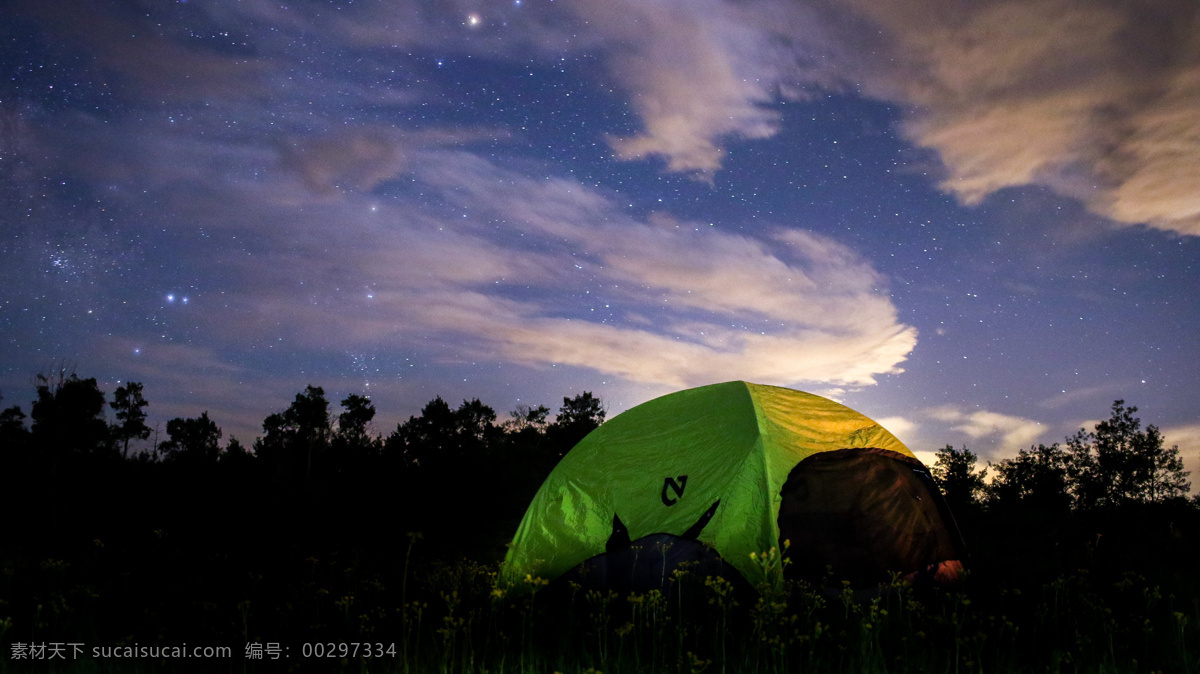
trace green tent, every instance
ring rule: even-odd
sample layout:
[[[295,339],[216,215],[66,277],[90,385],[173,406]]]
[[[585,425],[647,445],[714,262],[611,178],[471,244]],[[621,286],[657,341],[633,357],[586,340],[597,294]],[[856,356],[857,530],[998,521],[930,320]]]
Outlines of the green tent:
[[[767,567],[751,558],[789,541],[793,566],[802,572],[823,570],[827,564],[849,576],[891,571],[912,574],[961,560],[961,542],[941,498],[924,467],[896,437],[865,416],[825,398],[788,389],[736,381],[679,391],[637,406],[604,423],[567,453],[541,486],[528,509],[509,548],[500,578],[501,585],[520,586],[527,577],[553,580],[588,560],[601,559],[640,539],[651,537],[696,541],[738,571],[750,584],[779,581],[780,567]]]

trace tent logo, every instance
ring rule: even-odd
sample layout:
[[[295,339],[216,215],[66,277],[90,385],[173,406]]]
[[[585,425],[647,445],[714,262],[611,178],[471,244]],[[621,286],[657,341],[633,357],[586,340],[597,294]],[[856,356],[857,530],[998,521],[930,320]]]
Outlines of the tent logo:
[[[668,477],[665,478],[661,492],[661,499],[664,505],[669,506],[673,506],[683,495],[686,486],[688,475],[681,475],[676,478]],[[668,498],[668,489],[674,492],[675,498]]]

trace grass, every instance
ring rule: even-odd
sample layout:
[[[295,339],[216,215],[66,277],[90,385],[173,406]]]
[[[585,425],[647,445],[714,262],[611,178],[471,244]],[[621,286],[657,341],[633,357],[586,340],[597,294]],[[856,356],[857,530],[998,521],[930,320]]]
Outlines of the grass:
[[[402,658],[393,664],[396,671],[462,674],[481,672],[729,673],[838,672],[1200,672],[1200,607],[1194,597],[1186,602],[1132,573],[1112,583],[1098,580],[1085,570],[1051,579],[1032,589],[987,587],[971,576],[957,589],[915,588],[897,579],[873,591],[790,581],[752,595],[739,595],[725,578],[711,578],[691,583],[686,570],[674,575],[665,591],[620,595],[571,584],[561,588],[530,577],[516,593],[494,588],[495,568],[466,562],[432,570],[422,590],[439,594],[440,602],[421,603],[426,620],[403,631]]]
[[[1066,672],[1200,674],[1200,595],[1196,572],[1174,566],[1133,571],[1083,565],[1050,575],[1005,573],[1006,566],[982,563],[955,588],[915,587],[897,578],[874,588],[856,588],[829,576],[817,582],[786,581],[745,592],[724,577],[701,578],[685,567],[672,572],[663,589],[626,595],[528,576],[519,588],[497,588],[498,565],[466,559],[439,560],[420,537],[412,534],[387,574],[368,556],[345,554],[322,560],[297,553],[289,569],[253,574],[223,597],[206,597],[204,584],[190,594],[178,589],[141,608],[147,618],[136,627],[113,627],[103,597],[114,593],[99,577],[90,576],[86,564],[47,559],[36,565],[37,598],[20,613],[0,600],[0,672],[332,671],[419,674],[545,674],[606,673],[721,674],[805,672],[909,673]],[[92,646],[193,644],[230,646],[234,656],[226,661],[92,660],[57,663],[12,660],[11,643],[80,641]],[[302,657],[301,644],[357,643],[383,644],[383,657]],[[246,643],[279,643],[290,652],[280,661],[245,659]],[[763,568],[783,564],[777,550],[752,557]]]

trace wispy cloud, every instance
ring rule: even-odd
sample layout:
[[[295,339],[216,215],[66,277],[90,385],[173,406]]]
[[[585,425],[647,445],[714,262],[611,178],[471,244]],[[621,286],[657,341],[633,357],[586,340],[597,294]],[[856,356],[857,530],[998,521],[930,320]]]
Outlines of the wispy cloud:
[[[614,45],[609,56],[609,70],[628,92],[632,106],[642,120],[643,130],[637,134],[609,139],[618,157],[626,160],[655,156],[666,160],[668,170],[693,173],[709,180],[721,165],[724,152],[719,143],[724,137],[767,138],[778,130],[779,114],[765,105],[772,101],[778,79],[773,72],[779,62],[766,48],[749,16],[758,8],[713,0],[694,2],[580,2],[578,11]]]
[[[415,104],[424,85],[406,80],[402,88],[386,86],[396,72],[383,67],[412,47],[509,59],[536,54],[596,54],[625,98],[639,128],[607,138],[618,159],[661,158],[668,169],[710,180],[723,165],[728,144],[739,139],[770,139],[779,129],[778,101],[844,90],[897,105],[902,133],[914,143],[935,150],[945,166],[940,186],[970,205],[1008,186],[1039,185],[1082,201],[1094,212],[1117,221],[1200,236],[1200,115],[1200,16],[1189,1],[1109,3],[1086,0],[1009,0],[981,3],[923,0],[902,5],[864,0],[784,1],[584,0],[539,11],[467,1],[427,7],[417,2],[368,5],[326,15],[253,2],[188,9],[191,32],[156,33],[147,19],[118,19],[86,1],[61,10],[26,8],[89,46],[118,84],[191,104],[279,101],[271,128],[290,148],[284,158],[318,190],[337,180],[365,185],[403,159],[403,148],[352,132],[313,143],[295,139],[295,129],[333,128],[310,104],[327,93],[351,105],[403,106]],[[308,35],[320,35],[324,49],[362,49],[362,69],[335,80],[318,59],[296,60],[295,48]],[[247,26],[270,22],[277,37],[251,43],[219,28],[230,23]],[[334,163],[336,149],[372,162],[355,162],[362,175],[348,175]],[[468,14],[482,18],[476,29],[467,24]],[[219,114],[228,124],[236,109]]]
[[[113,380],[101,387],[109,394],[124,381],[152,382],[144,393],[150,404],[147,410],[151,424],[158,425],[176,417],[195,417],[207,410],[219,414],[219,423],[228,428],[226,435],[236,434],[246,441],[261,428],[262,415],[259,406],[263,400],[274,397],[283,399],[289,392],[265,383],[261,374],[248,369],[212,349],[156,340],[137,340],[117,335],[88,344],[87,358],[101,364]]]
[[[132,86],[154,100],[170,99],[173,103],[219,99],[261,100],[266,92],[263,78],[273,65],[258,56],[242,35],[211,26],[212,32],[206,35],[203,21],[189,22],[193,30],[183,25],[163,27],[150,12],[114,12],[106,3],[84,0],[56,3],[22,1],[16,2],[22,13],[41,19],[89,50],[101,68],[109,72],[114,79],[113,88]]]
[[[643,384],[685,386],[739,378],[778,383],[816,382],[855,386],[870,385],[878,374],[897,372],[916,341],[916,330],[899,322],[895,308],[881,290],[886,280],[845,245],[796,227],[778,227],[774,236],[761,239],[733,234],[705,224],[658,218],[646,222],[625,214],[614,199],[567,178],[531,179],[464,152],[424,151],[410,169],[424,195],[420,202],[391,199],[376,207],[370,196],[349,198],[318,210],[284,214],[292,247],[270,253],[276,259],[264,265],[262,257],[237,260],[239,278],[254,277],[256,315],[273,317],[261,326],[295,325],[298,337],[316,344],[350,340],[380,347],[437,338],[457,350],[442,357],[500,359],[536,367],[575,365]],[[312,237],[312,248],[295,245],[311,230],[338,232],[337,252],[322,254],[320,236]],[[292,270],[301,269],[315,287],[346,289],[335,296],[306,296]]]
[[[1059,394],[1041,401],[1038,406],[1046,409],[1055,410],[1078,404],[1082,402],[1092,402],[1099,401],[1103,403],[1120,397],[1121,385],[1116,383],[1106,383],[1101,385],[1079,388],[1065,389]]]
[[[219,302],[198,302],[189,308],[194,334],[221,346],[214,350],[238,363],[240,355],[283,336],[290,348],[387,352],[420,350],[436,361],[503,361],[539,368],[563,365],[584,368],[640,385],[680,387],[738,378],[780,384],[867,387],[881,374],[898,373],[916,342],[917,330],[901,321],[886,292],[887,280],[849,246],[805,229],[803,223],[780,223],[758,236],[660,214],[640,219],[625,212],[619,194],[600,191],[549,170],[535,178],[465,151],[446,148],[443,136],[404,135],[364,126],[325,135],[308,134],[281,152],[278,140],[269,136],[250,146],[176,135],[166,124],[143,129],[117,164],[96,165],[95,179],[151,186],[182,236],[218,231],[236,246],[175,252],[177,267],[203,265],[222,270]]]
[[[321,194],[331,195],[343,188],[369,191],[383,180],[396,176],[408,161],[403,143],[397,132],[388,133],[379,128],[364,128],[344,131],[324,136],[296,138],[280,144],[280,158],[283,166],[299,175],[308,189]]]
[[[741,3],[651,0],[637,3],[585,2],[575,4],[589,48],[601,43],[612,75],[624,88],[643,128],[638,133],[610,139],[618,158],[656,157],[666,160],[668,170],[693,173],[709,180],[721,167],[728,142],[735,138],[765,139],[777,132],[778,118],[771,104],[784,98],[847,90],[895,104],[904,110],[901,131],[916,144],[936,150],[946,170],[940,186],[970,205],[1007,186],[1039,185],[1082,201],[1095,212],[1118,221],[1200,236],[1200,138],[1200,63],[1199,16],[1190,2],[1097,3],[1086,0],[1019,0],[967,4],[935,0],[900,5],[862,0],[836,0],[807,4],[777,1]]]
[[[972,440],[985,442],[992,446],[976,453],[988,454],[993,460],[1017,453],[1020,449],[1027,448],[1038,440],[1045,431],[1045,427],[1038,421],[985,410],[967,410],[951,405],[925,410],[924,414],[930,418],[950,425],[950,429],[964,434]]]
[[[970,205],[1007,186],[1039,185],[1085,202],[1092,211],[1118,221],[1200,236],[1200,117],[1200,16],[1187,0],[1117,4],[1077,0],[1014,0],[970,4],[933,0],[898,5],[860,0],[829,0],[805,4],[783,1],[586,0],[540,11],[468,1],[432,7],[411,3],[371,5],[326,16],[313,12],[283,11],[262,1],[195,11],[199,29],[188,35],[155,34],[112,18],[84,1],[71,11],[40,11],[41,15],[93,46],[105,66],[138,85],[189,102],[217,95],[223,100],[292,99],[298,85],[278,65],[294,62],[293,43],[319,24],[327,48],[372,49],[359,78],[335,82],[314,62],[303,74],[307,89],[329,87],[350,104],[386,104],[396,89],[377,85],[385,51],[419,47],[505,59],[530,54],[598,53],[612,81],[621,89],[641,128],[608,137],[616,158],[660,158],[668,169],[710,180],[723,165],[728,143],[737,139],[769,139],[779,128],[778,100],[847,90],[898,105],[904,111],[900,129],[913,143],[936,150],[946,170],[940,186]],[[320,166],[296,156],[292,164],[317,186],[337,178],[366,182],[398,158],[373,139],[353,134],[294,149],[318,155],[336,146],[352,154],[366,152],[375,160],[365,176],[313,173]],[[205,40],[204,30],[231,22],[271,22],[281,38],[241,45],[232,34],[221,41]],[[291,107],[299,124],[308,107],[298,98]],[[406,82],[406,98],[392,105],[412,104],[415,88]],[[482,19],[475,29],[465,20],[470,14]]]

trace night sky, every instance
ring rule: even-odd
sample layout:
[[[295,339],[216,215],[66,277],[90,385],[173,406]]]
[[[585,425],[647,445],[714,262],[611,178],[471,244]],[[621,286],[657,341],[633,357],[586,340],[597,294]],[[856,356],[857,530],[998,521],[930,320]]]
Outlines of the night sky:
[[[334,405],[349,393],[367,393],[379,410],[375,429],[384,435],[438,394],[452,404],[476,396],[503,415],[518,405],[560,406],[563,397],[591,390],[615,413],[672,390],[733,379],[789,386],[835,398],[880,421],[918,452],[965,444],[989,461],[1093,425],[1120,397],[1179,445],[1200,483],[1200,89],[1200,7],[1192,0],[909,0],[533,0],[420,2],[233,0],[152,1],[0,1],[0,394],[29,413],[33,376],[68,363],[110,394],[123,381],[143,381],[151,425],[204,412],[246,444],[308,384],[323,386]]]

